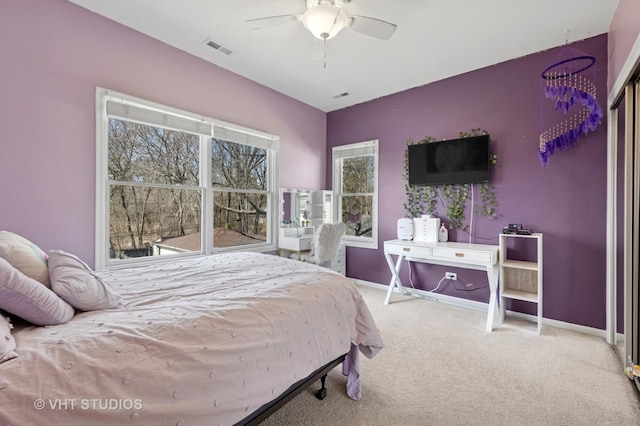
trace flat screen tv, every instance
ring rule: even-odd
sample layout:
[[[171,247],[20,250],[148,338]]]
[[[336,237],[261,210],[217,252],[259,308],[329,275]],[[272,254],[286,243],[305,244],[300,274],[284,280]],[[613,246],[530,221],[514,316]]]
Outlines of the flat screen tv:
[[[482,135],[457,139],[409,145],[408,149],[409,185],[434,185],[480,183],[488,182],[490,178],[490,166],[489,135]]]

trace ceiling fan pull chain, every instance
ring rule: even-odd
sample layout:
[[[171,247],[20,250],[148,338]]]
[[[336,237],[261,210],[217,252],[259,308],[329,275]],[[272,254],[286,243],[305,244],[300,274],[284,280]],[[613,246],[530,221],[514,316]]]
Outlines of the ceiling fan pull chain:
[[[326,68],[327,47],[327,40],[326,36],[323,40],[323,68]]]

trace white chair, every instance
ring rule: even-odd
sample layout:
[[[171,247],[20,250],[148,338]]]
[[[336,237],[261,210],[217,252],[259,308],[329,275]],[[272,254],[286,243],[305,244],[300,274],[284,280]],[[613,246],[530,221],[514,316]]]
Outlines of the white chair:
[[[333,224],[327,223],[322,223],[316,230],[313,237],[310,254],[301,256],[301,260],[307,262],[312,263],[329,268],[332,262],[337,255],[340,247],[341,239],[346,231],[346,224],[342,223]]]

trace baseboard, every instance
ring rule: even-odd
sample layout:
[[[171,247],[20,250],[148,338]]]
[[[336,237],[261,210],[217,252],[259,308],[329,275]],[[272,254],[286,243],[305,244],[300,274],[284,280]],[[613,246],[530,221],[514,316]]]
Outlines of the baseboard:
[[[409,288],[405,287],[414,297],[423,298],[449,304],[460,307],[472,309],[484,312],[488,312],[488,304],[447,295],[432,293],[424,290]],[[543,318],[542,321],[543,325],[573,331],[606,339],[606,330],[599,329],[551,319]],[[368,281],[350,278],[355,284],[376,288],[386,292],[388,289],[388,285],[381,284]],[[519,318],[534,322],[537,321],[537,316],[526,314],[507,310],[507,315],[512,317]],[[394,287],[394,293],[399,293],[398,289]]]

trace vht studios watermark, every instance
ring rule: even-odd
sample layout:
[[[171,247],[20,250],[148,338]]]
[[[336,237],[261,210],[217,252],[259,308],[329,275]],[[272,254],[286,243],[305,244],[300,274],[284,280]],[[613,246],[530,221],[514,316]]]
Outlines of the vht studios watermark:
[[[125,399],[103,398],[84,398],[80,399],[58,398],[51,398],[47,399],[36,399],[33,404],[35,409],[40,410],[48,409],[49,410],[143,410],[143,401],[140,399]]]

